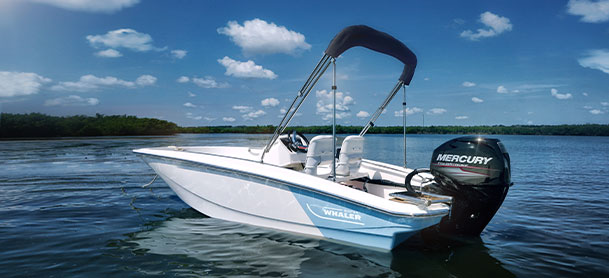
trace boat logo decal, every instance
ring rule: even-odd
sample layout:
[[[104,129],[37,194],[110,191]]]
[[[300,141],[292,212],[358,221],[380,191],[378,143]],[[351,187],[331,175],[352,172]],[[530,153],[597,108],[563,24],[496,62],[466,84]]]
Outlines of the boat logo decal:
[[[306,205],[309,211],[314,215],[319,218],[334,221],[353,224],[360,225],[365,225],[361,221],[361,215],[356,211],[345,209],[339,208],[335,208],[322,206],[309,204],[307,203]]]
[[[450,162],[466,163],[473,164],[478,164],[487,165],[489,161],[493,159],[492,157],[474,156],[465,155],[449,154],[439,154],[437,158],[436,159],[437,161]]]

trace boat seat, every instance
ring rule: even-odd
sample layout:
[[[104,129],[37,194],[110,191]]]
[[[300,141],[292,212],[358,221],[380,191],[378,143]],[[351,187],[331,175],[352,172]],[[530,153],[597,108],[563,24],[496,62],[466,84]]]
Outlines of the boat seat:
[[[332,163],[332,159],[334,159],[333,145],[333,137],[329,135],[319,135],[312,138],[309,143],[306,157],[305,168],[305,173],[313,175],[319,175],[318,170],[318,166],[324,166],[326,167]]]
[[[364,143],[364,137],[357,135],[353,135],[345,138],[342,144],[337,165],[336,172],[336,176],[345,176],[356,177],[365,176],[365,173],[358,173],[362,159]]]

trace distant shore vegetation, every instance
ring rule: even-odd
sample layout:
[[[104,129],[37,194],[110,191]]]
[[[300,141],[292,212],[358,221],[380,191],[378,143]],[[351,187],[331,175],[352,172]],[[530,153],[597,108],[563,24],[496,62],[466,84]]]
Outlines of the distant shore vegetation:
[[[174,123],[168,121],[151,118],[139,118],[134,116],[120,115],[109,116],[98,114],[94,116],[69,116],[65,117],[51,116],[39,113],[19,114],[1,113],[0,118],[0,138],[31,138],[54,137],[105,136],[163,135],[171,135],[179,133],[235,133],[258,134],[269,134],[274,132],[276,127],[271,125],[245,126],[217,126],[181,127]],[[407,134],[494,134],[517,135],[562,135],[585,136],[609,136],[609,125],[593,124],[582,124],[580,125],[516,125],[506,126],[502,125],[486,126],[407,126]],[[298,126],[288,127],[289,131],[295,130],[302,133],[313,134],[327,134],[332,132],[332,126]],[[403,126],[376,126],[369,129],[368,134],[403,134]],[[348,126],[338,125],[336,129],[338,134],[358,134],[363,126]]]

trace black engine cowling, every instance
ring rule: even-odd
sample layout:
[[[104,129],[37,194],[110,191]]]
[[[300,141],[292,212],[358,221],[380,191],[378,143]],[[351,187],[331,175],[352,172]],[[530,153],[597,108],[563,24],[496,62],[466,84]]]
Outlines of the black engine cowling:
[[[434,150],[430,168],[435,181],[428,189],[431,193],[452,196],[453,200],[450,215],[442,220],[440,224],[432,229],[438,229],[440,233],[454,235],[478,236],[490,221],[503,202],[511,185],[510,158],[503,145],[498,139],[468,136],[449,140]]]

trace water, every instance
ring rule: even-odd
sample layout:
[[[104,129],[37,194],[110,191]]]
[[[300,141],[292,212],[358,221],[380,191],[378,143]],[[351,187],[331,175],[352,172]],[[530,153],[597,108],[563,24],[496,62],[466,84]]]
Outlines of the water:
[[[132,137],[0,142],[0,277],[140,277],[160,276],[183,277],[213,276],[346,277],[397,277],[609,277],[609,137],[495,136],[503,141],[512,158],[514,184],[500,210],[479,238],[463,242],[427,241],[416,235],[391,253],[382,253],[255,227],[209,218],[189,208],[159,179],[146,189],[139,187],[149,182],[155,173],[130,151],[139,147],[178,145],[264,145],[269,135],[180,135],[168,137]],[[370,135],[366,137],[366,157],[399,165],[403,163],[401,136]],[[408,167],[427,167],[434,148],[454,136],[444,135],[413,135],[408,137]]]

